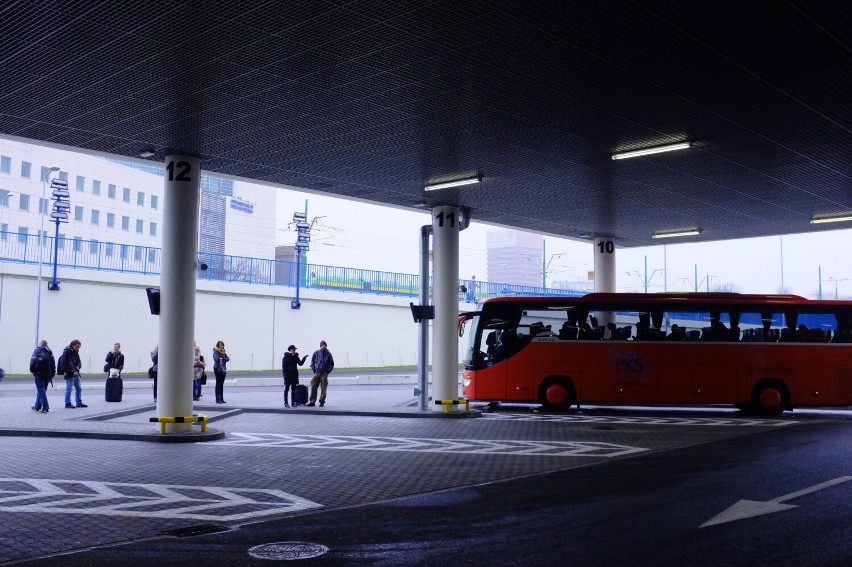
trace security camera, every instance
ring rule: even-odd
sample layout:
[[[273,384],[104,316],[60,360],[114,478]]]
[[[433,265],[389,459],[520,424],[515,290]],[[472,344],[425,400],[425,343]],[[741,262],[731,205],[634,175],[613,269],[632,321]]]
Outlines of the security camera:
[[[209,267],[208,264],[201,262],[203,263],[200,263],[199,267],[201,271],[207,271]]]

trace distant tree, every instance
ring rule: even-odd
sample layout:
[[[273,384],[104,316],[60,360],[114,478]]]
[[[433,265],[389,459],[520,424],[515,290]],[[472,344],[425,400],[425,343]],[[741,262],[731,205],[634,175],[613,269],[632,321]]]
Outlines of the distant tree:
[[[717,283],[712,286],[711,291],[714,292],[737,293],[742,293],[742,288],[738,285],[732,282],[728,282],[726,283]]]

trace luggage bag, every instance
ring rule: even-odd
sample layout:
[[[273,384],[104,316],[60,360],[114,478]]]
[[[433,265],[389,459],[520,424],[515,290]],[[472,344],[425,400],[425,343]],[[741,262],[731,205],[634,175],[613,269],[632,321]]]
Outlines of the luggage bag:
[[[123,381],[121,377],[111,377],[106,379],[105,392],[105,401],[110,402],[121,402],[123,391]]]
[[[294,396],[293,401],[294,405],[299,406],[306,405],[308,402],[308,389],[306,385],[300,384],[294,385]]]

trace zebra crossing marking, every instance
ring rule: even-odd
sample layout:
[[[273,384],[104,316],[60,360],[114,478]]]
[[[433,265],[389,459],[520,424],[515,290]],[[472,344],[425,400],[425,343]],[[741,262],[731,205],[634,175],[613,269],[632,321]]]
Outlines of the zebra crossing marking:
[[[328,435],[300,435],[290,434],[233,432],[224,440],[204,444],[205,448],[226,445],[233,446],[279,448],[304,448],[338,450],[359,450],[490,455],[505,455],[612,458],[645,451],[649,449],[605,442],[548,440],[542,441],[417,438],[382,437]]]
[[[319,508],[320,504],[279,490],[105,482],[70,480],[12,478],[0,478],[0,512],[28,512],[178,519],[204,520],[225,522]]]

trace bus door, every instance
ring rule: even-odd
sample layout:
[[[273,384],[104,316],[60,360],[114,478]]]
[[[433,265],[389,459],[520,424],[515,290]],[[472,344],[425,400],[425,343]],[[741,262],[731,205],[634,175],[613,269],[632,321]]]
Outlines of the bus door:
[[[479,320],[478,355],[477,362],[474,367],[475,373],[471,398],[483,400],[493,399],[497,400],[506,399],[507,358],[509,345],[507,345],[506,322],[503,318],[483,317]]]

